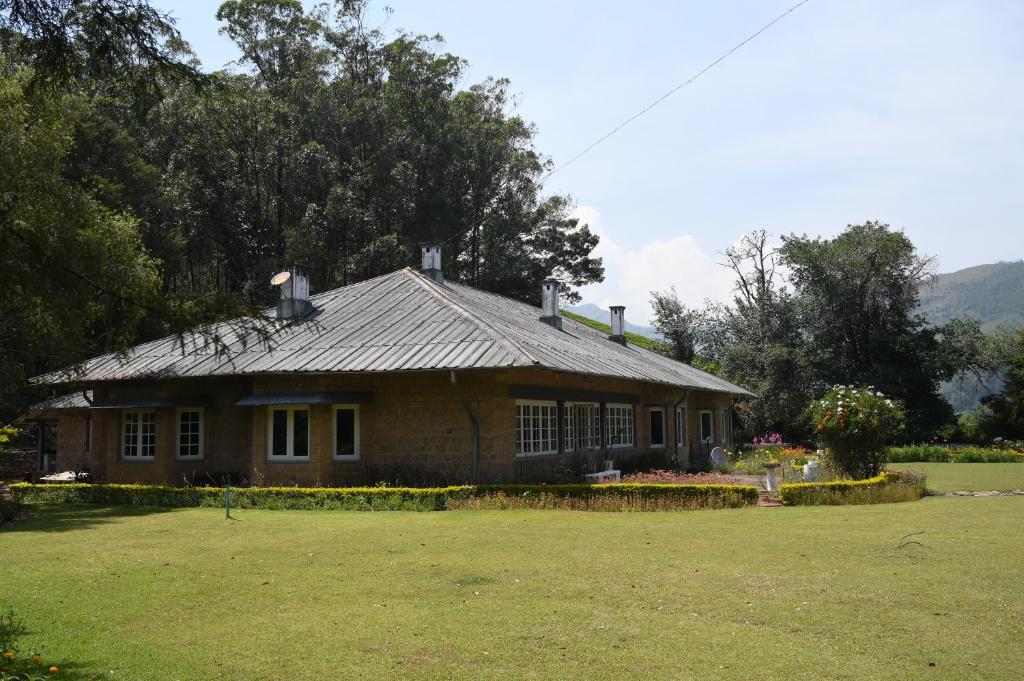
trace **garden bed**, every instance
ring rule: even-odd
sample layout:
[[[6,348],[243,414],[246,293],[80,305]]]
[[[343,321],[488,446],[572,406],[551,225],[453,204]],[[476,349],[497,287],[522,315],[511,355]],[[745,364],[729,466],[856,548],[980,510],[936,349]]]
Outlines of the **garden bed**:
[[[846,505],[888,503],[918,500],[926,494],[925,477],[906,471],[886,471],[878,476],[862,480],[844,480],[815,483],[790,483],[781,485],[779,491],[780,500],[786,505]]]
[[[436,511],[462,509],[562,508],[580,510],[619,511],[682,510],[712,508],[729,508],[757,504],[756,487],[737,485],[688,485],[629,483],[610,484],[530,485],[471,485],[434,488],[401,488],[397,487],[343,488],[252,487],[231,489],[231,507],[279,510]],[[226,500],[225,488],[79,483],[56,485],[39,485],[20,483],[10,487],[14,499],[23,503],[77,503],[171,507],[224,507]]]

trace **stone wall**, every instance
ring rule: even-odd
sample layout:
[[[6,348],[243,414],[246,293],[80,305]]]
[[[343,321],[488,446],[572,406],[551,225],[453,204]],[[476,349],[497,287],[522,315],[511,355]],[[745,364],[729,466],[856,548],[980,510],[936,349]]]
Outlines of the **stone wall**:
[[[0,453],[0,479],[23,479],[25,475],[31,475],[36,472],[38,465],[38,452],[34,449],[6,449]]]

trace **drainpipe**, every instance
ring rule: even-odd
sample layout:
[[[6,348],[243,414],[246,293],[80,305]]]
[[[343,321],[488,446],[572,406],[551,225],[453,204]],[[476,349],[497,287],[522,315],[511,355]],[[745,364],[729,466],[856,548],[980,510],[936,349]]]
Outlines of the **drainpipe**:
[[[679,464],[679,439],[678,435],[680,431],[679,424],[675,425],[674,442],[674,456],[677,467]],[[679,406],[688,399],[689,390],[685,389],[681,397],[674,405],[672,414],[674,424],[678,414]],[[685,434],[685,423],[682,430]]]
[[[462,405],[471,424],[472,440],[472,474],[474,482],[479,482],[479,423],[469,404],[462,390],[457,378],[456,372],[453,369],[450,373],[450,379],[458,398]]]

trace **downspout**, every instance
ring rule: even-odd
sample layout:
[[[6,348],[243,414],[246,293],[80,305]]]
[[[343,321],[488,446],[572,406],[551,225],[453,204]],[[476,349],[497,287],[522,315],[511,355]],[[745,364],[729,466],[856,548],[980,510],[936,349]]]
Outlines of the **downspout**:
[[[469,404],[462,390],[457,378],[456,372],[451,370],[450,375],[450,379],[458,398],[462,405],[471,424],[472,440],[472,476],[474,482],[479,482],[479,423]]]
[[[685,433],[685,423],[681,429],[676,421],[680,405],[688,400],[689,389],[685,389],[681,397],[674,405],[672,415],[675,426],[674,441],[674,457],[677,467],[679,464],[679,434],[681,430]]]

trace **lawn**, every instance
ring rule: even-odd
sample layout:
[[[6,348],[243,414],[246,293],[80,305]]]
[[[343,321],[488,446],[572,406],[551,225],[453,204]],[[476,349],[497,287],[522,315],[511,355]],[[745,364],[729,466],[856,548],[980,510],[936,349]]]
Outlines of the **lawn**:
[[[1017,489],[1024,489],[1024,464],[1018,463],[914,463],[888,464],[893,469],[922,471],[927,477],[927,485],[929,489],[939,492],[966,491],[1003,491]]]
[[[65,507],[43,509],[39,517],[0,529],[0,606],[14,605],[49,658],[63,659],[63,678],[168,679],[330,679],[398,677],[456,679],[1017,679],[1024,665],[1024,564],[1020,559],[1024,498],[942,498],[892,505],[617,514],[552,511],[449,512],[445,513],[241,511],[232,523],[215,509],[148,510]],[[896,547],[901,537],[914,531],[925,546]]]

